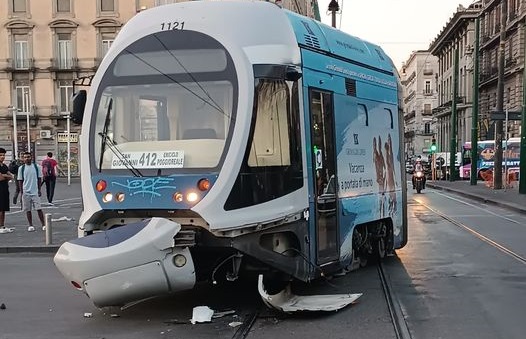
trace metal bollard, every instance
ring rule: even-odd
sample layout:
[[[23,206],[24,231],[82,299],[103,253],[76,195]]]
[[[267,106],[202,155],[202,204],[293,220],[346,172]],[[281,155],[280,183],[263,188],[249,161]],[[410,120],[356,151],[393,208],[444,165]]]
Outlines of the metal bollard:
[[[52,223],[51,218],[52,214],[48,213],[46,213],[45,216],[45,224],[46,228],[45,233],[46,241],[46,245],[51,245],[52,243]]]

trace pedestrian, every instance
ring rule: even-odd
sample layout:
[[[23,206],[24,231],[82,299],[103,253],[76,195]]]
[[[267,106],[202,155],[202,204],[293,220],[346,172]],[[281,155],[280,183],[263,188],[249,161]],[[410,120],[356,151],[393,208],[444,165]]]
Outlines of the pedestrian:
[[[12,174],[14,178],[13,178],[15,186],[15,192],[13,196],[13,205],[16,205],[18,201],[18,197],[20,193],[20,191],[17,179],[18,172],[18,168],[22,165],[20,159],[13,159],[9,165],[8,169],[11,174]]]
[[[5,212],[10,210],[9,185],[9,181],[13,179],[13,175],[9,171],[8,167],[4,163],[6,152],[5,148],[0,148],[0,233],[7,233],[13,230],[5,227]]]
[[[53,159],[53,152],[47,152],[47,158],[42,161],[43,180],[46,186],[46,192],[47,200],[50,205],[53,205],[52,201],[53,199],[56,184],[57,174],[58,170],[62,175],[63,173],[55,159]]]
[[[24,164],[19,167],[17,180],[19,184],[21,195],[23,210],[26,211],[26,216],[29,224],[28,231],[30,232],[36,230],[33,226],[32,214],[31,210],[34,209],[36,210],[42,226],[42,230],[45,230],[45,225],[44,216],[41,207],[41,202],[40,198],[41,194],[42,174],[41,167],[32,161],[32,156],[30,152],[24,152],[23,155]]]

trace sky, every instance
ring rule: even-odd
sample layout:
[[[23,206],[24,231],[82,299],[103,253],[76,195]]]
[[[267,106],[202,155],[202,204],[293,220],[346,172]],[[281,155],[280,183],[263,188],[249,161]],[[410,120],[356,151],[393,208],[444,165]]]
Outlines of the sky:
[[[337,0],[342,14],[336,15],[336,27],[347,33],[376,44],[380,46],[392,59],[397,69],[401,67],[402,63],[408,59],[412,51],[419,50],[427,50],[430,44],[438,35],[457,10],[459,4],[467,7],[476,1],[473,0]],[[318,0],[321,21],[331,26],[331,17],[327,10],[330,0]]]

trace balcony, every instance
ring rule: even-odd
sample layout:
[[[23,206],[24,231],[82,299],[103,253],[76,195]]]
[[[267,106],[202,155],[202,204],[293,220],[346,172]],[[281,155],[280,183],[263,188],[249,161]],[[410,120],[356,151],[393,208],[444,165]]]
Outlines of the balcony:
[[[422,92],[423,95],[426,96],[432,96],[434,95],[434,91],[430,89],[426,90],[425,88]]]
[[[7,58],[7,66],[5,70],[8,72],[33,72],[35,68],[34,63],[34,59],[32,58],[25,58],[23,59],[19,58],[13,59],[9,58],[8,60]]]
[[[404,115],[404,119],[405,121],[410,120],[410,119],[415,117],[416,113],[414,109],[413,111],[409,112]]]
[[[79,69],[78,60],[77,58],[54,58],[50,60],[51,64],[50,71],[76,71]]]

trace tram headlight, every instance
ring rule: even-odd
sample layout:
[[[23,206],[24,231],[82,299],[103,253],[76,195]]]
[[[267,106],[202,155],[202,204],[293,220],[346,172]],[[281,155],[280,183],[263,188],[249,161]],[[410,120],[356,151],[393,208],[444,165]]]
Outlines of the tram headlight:
[[[108,203],[112,201],[113,199],[113,194],[109,192],[108,192],[104,194],[102,200],[104,203]]]
[[[182,202],[183,200],[183,194],[179,192],[177,192],[173,194],[173,200],[176,202]]]
[[[119,202],[123,202],[125,199],[125,194],[121,192],[120,192],[115,195],[115,198],[118,203]]]
[[[173,262],[176,267],[183,267],[187,262],[187,260],[185,256],[181,254],[177,254],[177,255],[173,257]]]
[[[199,198],[197,193],[193,192],[188,192],[186,196],[186,200],[191,203],[196,202],[198,199]]]

